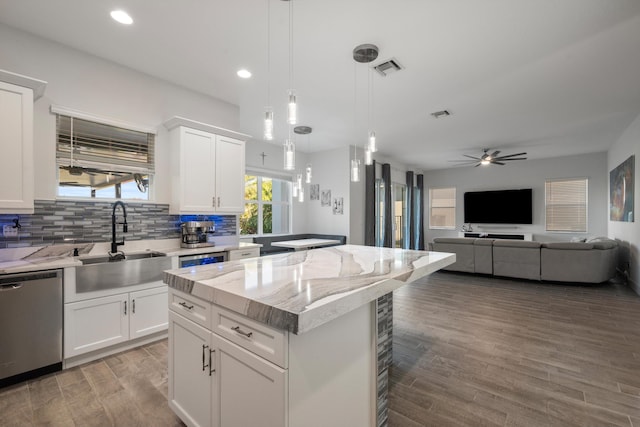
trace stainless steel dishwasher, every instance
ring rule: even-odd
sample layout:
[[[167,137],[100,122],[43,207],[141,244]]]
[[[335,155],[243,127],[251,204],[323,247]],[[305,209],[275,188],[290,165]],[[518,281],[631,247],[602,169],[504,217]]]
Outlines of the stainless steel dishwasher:
[[[48,270],[44,271],[15,274],[0,275],[0,387],[15,383],[47,373],[62,369],[62,343],[63,299],[62,270]]]

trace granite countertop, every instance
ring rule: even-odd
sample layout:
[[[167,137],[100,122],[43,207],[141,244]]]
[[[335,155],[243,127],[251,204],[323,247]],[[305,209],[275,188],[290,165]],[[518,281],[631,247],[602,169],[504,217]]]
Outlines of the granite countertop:
[[[300,334],[349,312],[402,286],[455,262],[455,254],[351,245],[345,245],[304,251],[165,271],[164,281],[171,287],[231,310],[268,325]]]
[[[8,274],[57,269],[69,267],[82,266],[81,258],[90,258],[94,256],[103,256],[107,254],[109,244],[103,243],[76,244],[66,243],[39,247],[18,248],[13,250],[3,249],[0,258],[0,274]],[[128,247],[124,249],[125,255],[151,251],[164,253],[168,256],[179,256],[253,248],[263,246],[256,243],[234,242],[208,247],[189,249],[179,247],[179,239],[166,241],[141,241],[127,242]],[[79,248],[79,256],[73,257],[73,248]]]

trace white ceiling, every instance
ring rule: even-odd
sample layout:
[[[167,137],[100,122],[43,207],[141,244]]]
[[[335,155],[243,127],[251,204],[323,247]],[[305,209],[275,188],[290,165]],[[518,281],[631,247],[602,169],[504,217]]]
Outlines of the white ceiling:
[[[367,88],[369,75],[373,84],[372,128],[376,130],[381,154],[424,170],[449,167],[464,154],[481,155],[481,148],[501,149],[503,155],[526,150],[530,159],[605,151],[640,113],[640,0],[295,0],[291,2],[275,0],[0,0],[1,22],[240,106],[240,131],[261,139],[262,111],[267,102],[267,85],[276,116],[276,144],[288,136],[284,116],[289,77],[288,12],[293,7],[293,85],[298,95],[300,123],[315,129],[309,137],[298,137],[297,146],[305,152],[365,143],[367,128]],[[367,65],[352,60],[352,49],[363,42],[378,45],[381,55],[372,65],[394,57],[406,68],[385,78],[368,72]],[[117,7],[132,14],[135,24],[127,28],[112,21],[108,13]],[[252,70],[254,77],[241,81],[235,74],[240,66]],[[453,115],[435,120],[429,114],[446,108]],[[272,65],[267,73],[267,57]]]

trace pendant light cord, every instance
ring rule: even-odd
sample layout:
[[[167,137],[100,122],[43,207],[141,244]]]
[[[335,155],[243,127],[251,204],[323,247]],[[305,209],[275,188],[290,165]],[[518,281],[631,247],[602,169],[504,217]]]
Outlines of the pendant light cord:
[[[267,0],[267,86],[266,92],[267,96],[267,106],[270,106],[270,68],[271,70],[270,63],[270,6],[270,1],[272,0]]]

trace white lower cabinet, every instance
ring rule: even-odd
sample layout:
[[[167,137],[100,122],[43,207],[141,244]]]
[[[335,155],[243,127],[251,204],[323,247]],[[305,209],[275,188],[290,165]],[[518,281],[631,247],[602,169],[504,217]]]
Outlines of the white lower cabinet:
[[[169,313],[169,405],[188,426],[232,427],[237,426],[286,426],[287,370],[280,367],[233,343],[174,312]]]
[[[167,329],[168,318],[167,311],[167,289],[165,285],[160,287],[90,299],[65,304],[64,313],[64,355],[65,359],[108,347],[117,344]]]

